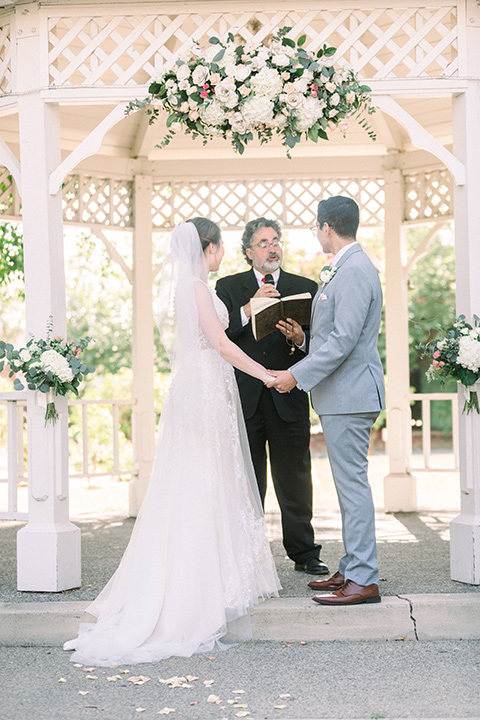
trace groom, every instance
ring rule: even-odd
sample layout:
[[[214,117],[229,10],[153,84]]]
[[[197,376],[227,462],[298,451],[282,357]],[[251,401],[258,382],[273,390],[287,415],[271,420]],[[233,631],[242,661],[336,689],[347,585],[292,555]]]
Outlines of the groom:
[[[288,369],[277,373],[275,387],[281,392],[290,392],[294,387],[311,392],[312,403],[321,420],[342,517],[342,530],[345,554],[340,561],[339,570],[328,580],[308,583],[313,589],[334,591],[312,598],[321,605],[348,605],[380,602],[374,519],[374,508],[367,473],[370,430],[384,404],[383,371],[377,348],[382,305],[382,292],[377,271],[355,238],[359,222],[359,207],[350,197],[336,196],[319,202],[317,214],[317,236],[324,252],[334,254],[331,264],[321,272],[322,284],[313,302],[309,355]]]

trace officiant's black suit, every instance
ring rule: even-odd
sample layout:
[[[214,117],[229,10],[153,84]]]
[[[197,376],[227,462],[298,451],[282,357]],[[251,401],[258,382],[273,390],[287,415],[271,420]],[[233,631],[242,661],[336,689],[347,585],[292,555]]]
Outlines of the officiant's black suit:
[[[236,374],[249,440],[251,453],[261,497],[264,503],[267,482],[266,465],[266,443],[269,447],[269,456],[273,482],[282,517],[283,542],[289,557],[297,563],[305,563],[311,558],[318,558],[321,546],[315,545],[312,523],[312,482],[311,475],[309,402],[307,394],[295,388],[290,393],[282,394],[273,389],[267,389],[261,381],[237,370]],[[260,286],[252,270],[218,279],[215,291],[228,308],[230,320],[227,334],[244,352],[269,370],[285,370],[305,356],[297,347],[292,355],[284,334],[277,330],[259,341],[254,338],[250,322],[242,327],[240,308],[248,303]],[[317,284],[310,279],[280,270],[277,289],[282,297],[307,292],[314,296],[317,290]]]

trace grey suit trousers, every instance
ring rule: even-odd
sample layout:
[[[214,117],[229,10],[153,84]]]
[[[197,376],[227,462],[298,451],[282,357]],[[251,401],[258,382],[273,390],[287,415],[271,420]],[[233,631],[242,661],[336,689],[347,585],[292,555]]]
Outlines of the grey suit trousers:
[[[375,534],[375,521],[373,500],[367,474],[368,468],[368,451],[371,427],[379,414],[370,412],[359,414],[322,415],[320,416],[342,517],[342,532],[345,554],[339,563],[339,572],[346,578],[362,586],[374,583],[378,584],[378,571]]]

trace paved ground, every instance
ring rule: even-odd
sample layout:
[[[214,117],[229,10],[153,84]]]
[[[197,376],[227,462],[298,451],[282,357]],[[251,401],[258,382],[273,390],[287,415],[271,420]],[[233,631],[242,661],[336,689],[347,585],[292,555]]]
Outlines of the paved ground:
[[[166,707],[174,710],[168,717],[186,720],[236,720],[243,711],[248,720],[272,719],[290,720],[332,718],[480,718],[480,641],[440,642],[323,643],[247,643],[214,656],[195,656],[189,659],[172,659],[161,663],[135,666],[126,674],[103,668],[86,673],[83,667],[76,668],[67,661],[68,654],[58,649],[30,648],[9,648],[0,650],[0,685],[3,689],[0,716],[4,720],[130,720],[138,718],[148,720],[164,716],[158,713]],[[166,679],[187,675],[198,677],[189,689],[172,688],[158,682],[158,678]],[[134,686],[128,679],[137,676],[151,678],[146,684]],[[208,702],[210,694],[220,698],[220,704]],[[227,703],[236,699],[244,708]],[[120,676],[115,682],[106,679],[116,675]],[[210,680],[215,682],[211,685],[203,685]]]
[[[418,477],[420,505],[435,508],[414,513],[385,514],[381,510],[383,503],[383,478],[387,471],[387,460],[382,454],[370,459],[371,481],[377,511],[376,522],[382,594],[387,595],[410,593],[453,593],[480,592],[480,588],[451,581],[449,573],[449,522],[458,513],[459,501],[458,479],[454,472],[432,475],[423,474]],[[130,536],[134,520],[127,517],[128,483],[102,481],[90,488],[85,482],[75,481],[71,494],[71,517],[82,530],[82,588],[63,593],[20,593],[16,591],[16,534],[22,523],[0,522],[0,602],[15,602],[73,600],[93,600],[115,569]],[[314,521],[317,539],[323,545],[322,558],[334,572],[342,552],[340,520],[334,488],[326,458],[319,456],[314,459],[314,488],[315,506]],[[293,572],[293,563],[286,558],[282,543],[278,508],[273,493],[269,490],[266,507],[266,515],[275,558],[285,597],[311,596],[305,573]]]

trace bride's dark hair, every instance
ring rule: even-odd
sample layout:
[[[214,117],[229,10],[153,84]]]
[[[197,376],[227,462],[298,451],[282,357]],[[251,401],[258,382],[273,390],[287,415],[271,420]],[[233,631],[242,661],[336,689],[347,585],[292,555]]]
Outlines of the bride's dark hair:
[[[200,217],[195,217],[187,220],[186,222],[191,223],[195,226],[201,241],[203,251],[207,248],[209,244],[219,245],[221,237],[221,231],[217,224],[208,218]]]

